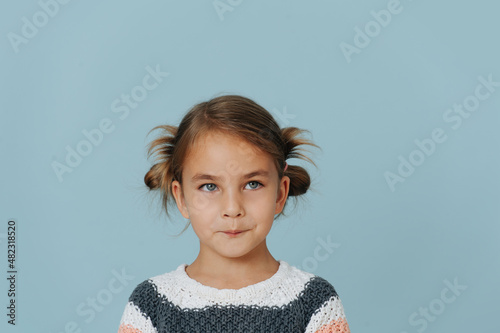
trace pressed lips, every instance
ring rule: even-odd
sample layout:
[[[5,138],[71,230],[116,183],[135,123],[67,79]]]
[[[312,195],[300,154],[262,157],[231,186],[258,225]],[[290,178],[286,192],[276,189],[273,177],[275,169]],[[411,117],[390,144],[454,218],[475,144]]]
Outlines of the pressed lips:
[[[242,233],[247,230],[226,230],[228,231],[223,231],[226,235],[233,236],[234,236],[238,235]]]

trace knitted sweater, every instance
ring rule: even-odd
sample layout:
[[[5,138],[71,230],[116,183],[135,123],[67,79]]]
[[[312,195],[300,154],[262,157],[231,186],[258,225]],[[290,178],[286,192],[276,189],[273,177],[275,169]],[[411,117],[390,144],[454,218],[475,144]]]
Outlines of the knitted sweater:
[[[341,301],[334,288],[327,280],[299,269],[282,260],[278,260],[280,264],[277,272],[266,280],[238,289],[219,289],[204,285],[188,276],[185,270],[188,264],[182,264],[175,270],[148,279],[137,285],[129,298],[120,322],[118,333],[211,332],[255,332],[272,333],[279,332],[334,333],[350,333]]]

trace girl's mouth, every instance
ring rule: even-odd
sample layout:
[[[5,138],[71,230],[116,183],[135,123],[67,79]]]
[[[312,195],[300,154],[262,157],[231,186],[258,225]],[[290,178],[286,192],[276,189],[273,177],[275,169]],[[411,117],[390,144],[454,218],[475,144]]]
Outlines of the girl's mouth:
[[[228,235],[230,237],[234,237],[239,235],[245,232],[246,231],[237,231],[233,232],[229,231],[230,232],[224,232],[224,234]]]

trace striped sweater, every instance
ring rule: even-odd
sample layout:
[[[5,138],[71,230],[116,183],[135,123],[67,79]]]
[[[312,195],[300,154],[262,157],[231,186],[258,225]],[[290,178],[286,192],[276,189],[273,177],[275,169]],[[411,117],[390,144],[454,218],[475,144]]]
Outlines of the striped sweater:
[[[118,333],[211,332],[255,332],[271,333],[278,332],[334,333],[350,333],[341,301],[334,288],[327,280],[299,269],[282,260],[278,260],[280,264],[277,272],[266,280],[238,289],[218,289],[204,285],[188,276],[185,270],[188,264],[182,264],[173,271],[150,278],[137,285],[129,298],[120,322]]]

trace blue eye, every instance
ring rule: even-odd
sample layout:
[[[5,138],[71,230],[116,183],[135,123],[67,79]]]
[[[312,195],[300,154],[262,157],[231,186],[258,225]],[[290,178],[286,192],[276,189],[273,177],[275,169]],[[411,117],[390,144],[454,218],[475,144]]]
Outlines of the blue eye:
[[[251,181],[247,184],[254,183],[255,183],[261,186],[263,185],[259,182],[255,181]],[[255,189],[255,188],[251,188],[254,189]],[[259,187],[255,187],[257,188]]]
[[[215,184],[211,183],[207,184],[204,184],[200,186],[200,189],[204,187],[204,186],[208,186],[211,185],[215,186]],[[214,192],[212,191],[208,190],[210,191],[206,191],[209,192]]]

